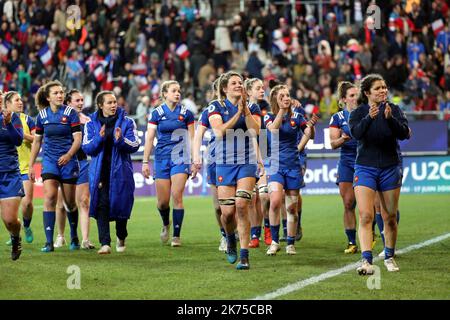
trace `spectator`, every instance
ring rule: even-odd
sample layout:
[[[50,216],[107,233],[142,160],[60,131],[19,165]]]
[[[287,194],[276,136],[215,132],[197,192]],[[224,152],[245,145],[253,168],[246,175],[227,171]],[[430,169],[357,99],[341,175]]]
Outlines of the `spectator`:
[[[320,99],[320,104],[319,109],[321,117],[325,121],[329,120],[333,114],[337,113],[339,110],[339,108],[337,100],[332,94],[331,88],[326,86],[323,90],[323,96],[321,100]]]

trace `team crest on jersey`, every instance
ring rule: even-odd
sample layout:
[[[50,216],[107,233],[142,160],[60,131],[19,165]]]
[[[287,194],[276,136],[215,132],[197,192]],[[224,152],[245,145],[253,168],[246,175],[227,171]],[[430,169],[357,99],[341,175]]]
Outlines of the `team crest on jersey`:
[[[68,122],[68,117],[64,116],[61,118],[61,123],[63,124],[67,124]]]
[[[183,115],[179,115],[178,118],[179,121],[184,121],[184,116]]]
[[[290,123],[291,127],[295,127],[296,125],[295,121],[292,119],[291,118]]]

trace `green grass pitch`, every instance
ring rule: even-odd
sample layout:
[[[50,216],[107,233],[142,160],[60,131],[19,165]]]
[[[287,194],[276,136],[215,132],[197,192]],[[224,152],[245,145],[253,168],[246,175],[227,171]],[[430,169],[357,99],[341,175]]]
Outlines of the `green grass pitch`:
[[[69,251],[68,247],[55,249],[54,253],[40,253],[44,240],[44,232],[42,228],[42,201],[34,201],[37,206],[32,224],[36,240],[31,244],[23,243],[22,257],[13,263],[10,258],[10,248],[5,245],[8,236],[4,227],[0,235],[0,299],[218,299],[251,299],[274,291],[289,284],[318,275],[358,261],[361,255],[344,255],[346,240],[343,228],[341,199],[337,196],[304,196],[303,219],[304,238],[296,244],[297,256],[287,256],[284,251],[285,243],[276,257],[265,256],[266,246],[250,250],[251,270],[238,272],[233,265],[228,264],[224,254],[218,251],[220,236],[213,213],[211,199],[206,197],[193,197],[185,199],[186,212],[182,232],[183,247],[175,248],[160,243],[159,236],[161,221],[156,209],[156,198],[141,198],[136,201],[128,229],[127,250],[122,254],[115,253],[115,228],[111,223],[113,254],[100,257],[95,251]],[[361,277],[353,270],[282,296],[277,299],[450,299],[450,237],[442,242],[401,255],[396,259],[400,268],[399,273],[388,273],[381,262],[375,263],[381,268],[380,289],[368,290],[366,277]],[[402,195],[400,201],[401,217],[397,249],[404,248],[450,232],[450,195]],[[68,267],[74,265],[80,268],[80,289],[68,289]],[[98,246],[96,222],[91,219],[91,239]],[[382,248],[380,237],[373,254],[379,253]],[[65,239],[69,238],[68,225]]]

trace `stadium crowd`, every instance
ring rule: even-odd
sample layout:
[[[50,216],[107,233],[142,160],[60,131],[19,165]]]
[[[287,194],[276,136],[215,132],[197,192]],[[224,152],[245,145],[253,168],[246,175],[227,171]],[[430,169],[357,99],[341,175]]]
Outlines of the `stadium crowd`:
[[[353,1],[334,0],[322,5],[322,18],[316,5],[297,4],[293,11],[291,5],[270,3],[266,9],[263,1],[245,1],[246,12],[237,12],[239,2],[229,1],[229,7],[221,1],[192,0],[132,1],[121,0],[73,1],[23,1],[0,1],[0,90],[21,92],[28,115],[37,116],[34,97],[39,87],[48,81],[58,79],[70,89],[76,88],[82,91],[85,98],[85,106],[93,108],[93,99],[100,90],[114,90],[120,105],[141,124],[145,124],[151,107],[157,104],[160,83],[166,79],[178,80],[184,93],[183,103],[196,117],[211,98],[211,83],[217,76],[231,69],[241,72],[246,76],[264,79],[266,89],[269,80],[276,79],[287,84],[293,97],[301,102],[308,114],[316,113],[326,122],[338,109],[335,93],[338,81],[358,81],[367,74],[374,72],[380,74],[385,78],[390,89],[391,100],[407,111],[450,110],[450,12],[446,1],[415,0],[409,1]],[[381,9],[381,25],[373,19],[365,19],[367,7],[376,3]],[[73,19],[73,13],[71,5],[79,7],[81,20]],[[234,9],[236,15],[228,17]]]

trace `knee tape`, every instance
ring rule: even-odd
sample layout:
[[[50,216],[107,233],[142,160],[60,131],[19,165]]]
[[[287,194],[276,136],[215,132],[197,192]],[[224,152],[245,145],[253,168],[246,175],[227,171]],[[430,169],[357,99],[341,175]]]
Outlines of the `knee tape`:
[[[290,208],[291,205],[296,204],[297,204],[298,200],[298,196],[285,195],[285,204],[287,209]]]
[[[226,198],[224,199],[218,199],[219,205],[230,206],[234,206],[235,204],[235,198]]]
[[[275,182],[273,183],[269,183],[268,188],[268,192],[269,194],[273,192],[282,191],[283,191],[282,187],[280,190],[279,184]]]
[[[287,222],[295,222],[297,215],[297,213],[293,214],[290,214],[288,211],[287,213]]]
[[[252,200],[252,193],[248,191],[240,189],[236,191],[236,198],[241,198],[247,200]]]
[[[257,188],[259,188],[259,192],[260,194],[262,193],[266,193],[267,195],[268,191],[268,186],[266,185],[261,185]]]

